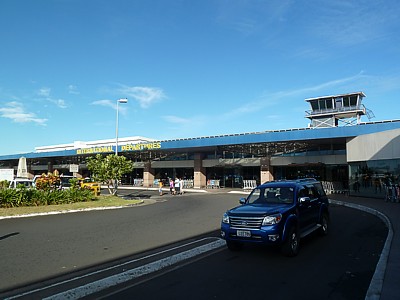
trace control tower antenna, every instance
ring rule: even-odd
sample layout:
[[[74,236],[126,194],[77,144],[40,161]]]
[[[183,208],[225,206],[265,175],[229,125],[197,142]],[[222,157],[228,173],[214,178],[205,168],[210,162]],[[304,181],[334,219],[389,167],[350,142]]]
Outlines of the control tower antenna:
[[[375,116],[372,110],[371,110],[367,108],[366,109],[366,114],[369,121],[373,118],[375,118]]]

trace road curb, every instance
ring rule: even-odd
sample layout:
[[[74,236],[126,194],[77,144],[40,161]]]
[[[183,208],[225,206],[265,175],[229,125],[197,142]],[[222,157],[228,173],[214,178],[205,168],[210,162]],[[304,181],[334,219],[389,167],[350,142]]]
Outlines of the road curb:
[[[99,279],[81,286],[64,291],[46,298],[44,298],[45,300],[64,299],[78,299],[89,296],[100,291],[110,288],[155,272],[159,272],[169,267],[172,267],[182,262],[222,247],[225,245],[225,240],[216,237],[216,240],[196,247],[149,263],[129,270],[118,273],[114,275]]]
[[[87,208],[79,209],[63,210],[47,212],[39,213],[34,213],[17,215],[7,216],[2,216],[1,215],[0,220],[7,219],[19,218],[32,217],[41,216],[54,215],[72,213],[83,212],[92,211],[107,210],[111,210],[123,208],[140,205],[144,203],[144,200],[140,200],[142,201],[135,204],[130,204],[118,206],[101,207]]]
[[[360,210],[374,215],[380,218],[386,225],[388,229],[388,235],[383,248],[378,262],[373,276],[370,283],[365,299],[368,300],[376,300],[380,299],[382,292],[383,285],[388,259],[393,238],[393,228],[392,224],[390,220],[386,215],[379,211],[362,205],[347,202],[338,200],[329,199],[330,203]]]

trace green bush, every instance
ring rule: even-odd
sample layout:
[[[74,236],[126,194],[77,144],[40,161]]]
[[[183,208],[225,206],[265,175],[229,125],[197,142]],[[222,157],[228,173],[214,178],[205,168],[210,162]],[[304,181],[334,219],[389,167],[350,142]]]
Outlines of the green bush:
[[[1,189],[0,192],[0,203],[2,207],[12,207],[16,206],[17,202],[18,202],[17,197],[18,199],[17,191],[13,189]]]
[[[0,189],[0,207],[9,208],[9,207],[32,206],[54,205],[61,204],[66,204],[70,203],[91,201],[96,199],[91,190],[85,189],[79,189],[73,188],[65,190],[42,190],[30,189],[23,187],[15,189]]]
[[[71,188],[63,191],[63,197],[64,195],[63,203],[69,203],[84,202],[93,200],[95,197],[90,189],[88,189],[82,188],[84,189],[76,188]]]
[[[0,189],[4,189],[9,187],[9,181],[5,180],[1,180],[3,181],[0,181]]]

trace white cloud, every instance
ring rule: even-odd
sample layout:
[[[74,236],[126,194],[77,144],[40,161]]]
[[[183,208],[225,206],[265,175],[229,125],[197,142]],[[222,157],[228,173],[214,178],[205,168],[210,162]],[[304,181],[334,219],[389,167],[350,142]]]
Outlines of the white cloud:
[[[47,101],[52,103],[59,107],[60,108],[64,109],[68,107],[65,102],[65,100],[61,99],[46,98]]]
[[[67,108],[67,104],[66,104],[65,100],[61,99],[56,99],[50,96],[51,90],[50,88],[44,87],[37,92],[37,93],[39,96],[44,98],[45,100],[54,104],[60,108],[65,109],[63,108]]]
[[[309,23],[311,31],[318,36],[328,41],[333,44],[348,46],[356,45],[369,42],[376,39],[387,38],[388,27],[396,26],[398,19],[399,7],[397,1],[324,1],[323,5],[319,6],[318,14],[315,14],[315,18]],[[317,3],[309,2],[310,7],[314,7]]]
[[[106,100],[100,100],[94,101],[90,104],[95,105],[101,106],[108,107],[109,107],[115,110],[117,109],[117,100],[110,100],[104,99]],[[125,104],[121,104],[123,105],[118,105],[119,113],[120,111],[123,115],[124,114],[127,112],[127,108]]]
[[[68,88],[68,92],[71,94],[77,95],[80,94],[80,93],[77,88],[77,86],[73,85],[69,85]]]
[[[280,118],[279,110],[282,109],[276,106],[282,106],[282,100],[289,104],[295,101],[315,96],[316,93],[320,93],[321,96],[332,94],[332,91],[342,90],[344,93],[361,91],[357,89],[351,90],[356,86],[364,86],[363,82],[370,79],[362,72],[351,76],[337,79],[311,86],[303,87],[297,89],[276,91],[277,92],[266,92],[260,95],[259,98],[251,101],[243,101],[246,103],[229,111],[218,115],[219,122],[229,122],[230,120],[253,114],[260,111],[265,111],[265,118],[272,122],[276,123]],[[172,124],[179,125],[179,131],[184,132],[189,128],[196,129],[204,128],[205,124],[211,123],[215,122],[215,115],[203,116],[204,117],[197,116],[190,119],[171,115],[167,115],[162,118]],[[191,132],[187,134],[193,134]]]
[[[54,102],[58,107],[63,108],[67,108],[67,106],[64,100],[62,99],[57,99],[59,100],[54,100]]]
[[[0,110],[0,115],[1,117],[10,119],[17,123],[36,123],[36,124],[45,126],[46,124],[47,119],[43,119],[39,118],[33,113],[26,112],[25,109],[21,103],[17,102],[13,101],[15,102],[10,102],[6,104],[6,107],[1,107]]]
[[[315,92],[322,91],[338,90],[341,86],[347,85],[358,82],[362,79],[369,77],[363,74],[365,73],[362,71],[357,74],[352,76],[351,76],[333,80],[313,86],[301,88],[294,90],[281,91],[276,93],[272,94],[275,98],[281,99],[285,97],[292,96],[300,96],[305,95],[306,98],[311,97]],[[357,92],[359,90],[355,90],[351,92]],[[350,92],[348,90],[344,92]],[[330,94],[332,93],[327,92]]]
[[[265,93],[257,100],[250,102],[246,102],[246,104],[228,112],[222,115],[226,119],[258,111],[267,107],[282,103],[282,99],[287,100],[291,99],[293,97],[302,97],[305,99],[313,96],[317,92],[326,93],[325,96],[333,93],[329,91],[335,91],[342,88],[344,93],[349,92],[349,88],[354,85],[358,85],[357,83],[361,80],[369,77],[361,72],[353,76],[338,79],[330,81],[313,86],[305,87],[293,90],[286,90],[270,93]],[[360,90],[351,90],[351,92],[357,92]]]
[[[90,104],[95,105],[104,106],[114,108],[112,109],[116,109],[116,105],[115,101],[107,100],[96,100],[98,101],[94,101]]]
[[[218,114],[218,117],[212,114],[205,116],[194,116],[190,118],[172,115],[168,115],[161,117],[167,122],[171,124],[171,133],[168,138],[172,135],[192,135],[196,132],[201,132],[205,130],[209,124],[215,124],[217,119],[220,124],[229,124],[233,120],[238,121],[242,118],[247,118],[247,116],[263,111],[266,112],[261,116],[265,119],[260,120],[272,122],[277,126],[286,123],[284,111],[297,109],[297,103],[301,103],[300,112],[304,112],[304,99],[318,95],[324,96],[341,93],[364,91],[357,87],[364,87],[366,83],[371,80],[371,76],[365,75],[362,71],[352,76],[344,77],[314,85],[307,86],[294,89],[283,90],[272,92],[264,92],[256,99],[248,101],[244,101],[244,104],[224,113]],[[222,131],[225,126],[218,126],[213,129],[217,128]],[[288,105],[282,106],[283,101]],[[217,134],[222,134],[225,132],[220,132]]]
[[[209,124],[213,122],[210,118],[210,116],[202,116],[200,115],[184,118],[178,116],[170,115],[166,115],[161,118],[170,124],[163,127],[163,132],[169,132],[165,135],[165,139],[178,138],[183,138],[194,134],[197,135],[204,135],[204,132]]]
[[[265,1],[227,1],[219,1],[219,9],[217,19],[218,22],[239,33],[246,36],[257,34],[266,35],[269,37],[274,36],[281,23],[287,21],[288,15],[293,5],[293,0]]]
[[[51,89],[49,88],[43,87],[45,88],[41,88],[38,92],[37,94],[42,97],[49,97],[50,95]]]
[[[188,124],[192,122],[190,121],[192,120],[170,115],[166,116],[165,116],[162,118],[168,122],[176,124]]]
[[[142,108],[147,108],[151,106],[152,104],[157,102],[165,98],[166,98],[166,96],[163,91],[163,90],[159,88],[149,87],[135,87],[123,86],[117,91],[121,94],[130,98],[137,100]]]

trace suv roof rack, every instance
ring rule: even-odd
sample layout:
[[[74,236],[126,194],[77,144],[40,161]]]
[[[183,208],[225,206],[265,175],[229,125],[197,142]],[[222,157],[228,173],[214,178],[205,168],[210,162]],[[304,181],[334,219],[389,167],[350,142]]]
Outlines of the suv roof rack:
[[[269,181],[264,182],[263,184],[271,183],[288,182],[298,182],[298,183],[302,182],[319,181],[315,178],[311,178],[312,177],[308,178],[292,179],[284,179]]]
[[[298,182],[311,181],[317,181],[317,179],[313,178],[300,178],[302,179],[297,179]]]

